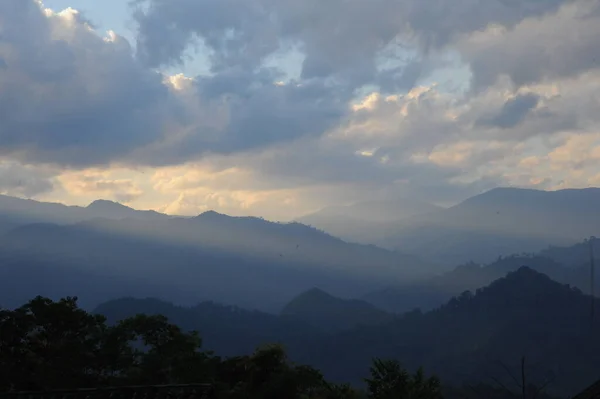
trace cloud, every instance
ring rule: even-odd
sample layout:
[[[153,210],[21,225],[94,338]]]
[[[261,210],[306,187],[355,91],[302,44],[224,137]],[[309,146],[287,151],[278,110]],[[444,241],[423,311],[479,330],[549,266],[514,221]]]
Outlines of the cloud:
[[[115,171],[90,170],[67,172],[60,175],[57,179],[70,196],[97,199],[97,198],[112,199],[124,203],[129,203],[141,197],[144,193],[140,186],[131,178],[114,178]]]
[[[232,75],[193,79],[178,87],[182,82],[170,83],[181,103],[179,120],[170,125],[168,136],[145,147],[141,147],[131,154],[129,159],[142,164],[160,166],[178,164],[215,154],[228,154],[263,148],[307,137],[318,137],[339,123],[348,110],[348,93],[341,93],[335,88],[327,87],[317,82],[278,84],[273,80],[258,74],[250,75],[244,71]]]
[[[506,101],[502,107],[499,113],[489,120],[483,120],[481,123],[505,129],[514,127],[524,120],[529,112],[533,110],[538,105],[540,98],[536,94],[530,93],[520,94]]]
[[[160,205],[152,205],[154,209],[173,214],[196,215],[209,209],[234,215],[243,215],[262,216],[274,220],[289,220],[296,216],[315,211],[331,201],[342,202],[349,192],[340,187],[322,184],[300,185],[293,179],[287,183],[280,181],[271,174],[264,174],[259,170],[251,168],[252,161],[240,158],[240,154],[233,156],[220,156],[199,162],[176,166],[158,168],[151,178],[153,192],[162,197]],[[219,165],[229,165],[232,161],[245,166],[220,168]]]
[[[206,0],[202,1],[188,0],[165,1],[161,0],[148,3],[142,0],[135,0],[131,3],[137,4],[138,8],[134,16],[139,21],[138,56],[148,65],[155,67],[166,64],[181,64],[187,47],[199,38],[215,53],[211,55],[216,66],[229,63],[234,59],[240,64],[256,67],[255,59],[259,59],[274,50],[277,44],[277,36],[268,36],[268,14],[260,5],[251,1],[225,0]]]
[[[227,153],[261,147],[306,136],[319,135],[336,123],[346,111],[351,91],[344,87],[327,85],[322,81],[305,81],[282,85],[275,84],[282,74],[271,68],[262,67],[255,71],[238,68],[223,70],[213,76],[191,79],[180,76],[167,77],[146,67],[133,57],[132,49],[125,39],[112,32],[102,39],[77,11],[70,9],[57,13],[45,9],[32,0],[10,0],[2,3],[3,27],[3,42],[0,53],[6,67],[0,70],[0,116],[3,122],[0,128],[1,153],[28,162],[45,162],[80,168],[117,162],[122,163],[160,165],[185,162],[212,152]],[[21,29],[29,25],[34,29]]]
[[[451,44],[458,35],[481,30],[494,23],[511,28],[527,17],[539,17],[556,10],[569,0],[492,0],[488,1],[470,0],[424,2],[417,0],[386,0],[356,1],[332,0],[325,3],[315,0],[299,2],[292,0],[205,1],[183,0],[139,0],[140,9],[136,15],[140,32],[138,46],[141,58],[153,66],[181,62],[187,47],[195,40],[201,40],[210,50],[214,65],[218,69],[231,66],[256,66],[270,54],[291,43],[300,46],[306,55],[301,74],[305,78],[323,77],[335,75],[363,82],[376,74],[376,56],[387,50],[396,50],[415,45],[427,49],[439,49]]]
[[[6,195],[29,198],[52,191],[54,187],[53,179],[54,175],[53,171],[46,169],[46,170],[30,165],[25,165],[9,160],[0,160],[0,193]]]
[[[510,185],[552,188],[567,178],[569,171],[576,173],[572,167],[557,175],[548,165],[537,167],[542,160],[564,145],[565,138],[582,137],[600,131],[600,119],[594,109],[598,105],[596,92],[600,83],[600,73],[582,75],[576,79],[565,79],[515,90],[512,85],[495,86],[477,96],[467,95],[460,97],[442,92],[435,86],[416,88],[405,95],[385,97],[375,91],[354,104],[353,110],[339,125],[322,136],[247,154],[238,154],[232,159],[220,162],[234,164],[254,172],[246,180],[255,183],[259,176],[277,187],[308,187],[327,185],[344,189],[347,195],[359,198],[364,191],[373,196],[384,195],[390,196],[409,195],[435,202],[448,203],[496,186]],[[593,156],[570,147],[563,150],[566,154],[578,153],[593,164]],[[585,176],[595,176],[595,172],[587,170]]]
[[[600,131],[599,103],[600,67],[597,61],[600,9],[596,1],[570,0],[467,0],[426,2],[414,0],[333,0],[326,2],[314,0],[146,0],[133,2],[138,29],[136,49],[113,31],[102,37],[80,13],[70,9],[56,14],[33,0],[8,0],[0,3],[0,155],[16,168],[35,175],[48,164],[52,172],[27,187],[29,195],[47,195],[48,190],[81,200],[101,196],[190,215],[211,207],[233,213],[269,214],[277,218],[292,217],[328,204],[408,194],[431,201],[448,203],[497,185],[526,185],[538,187],[591,184],[598,178],[592,167],[596,154],[573,144],[573,137],[592,137]],[[165,73],[194,58],[194,47],[209,61],[208,73],[198,76]],[[453,79],[456,68],[470,71],[471,80],[464,91],[451,89],[442,81]],[[146,176],[133,171],[144,167]]]
[[[508,76],[518,87],[550,79],[573,77],[590,70],[599,68],[599,61],[600,44],[597,38],[600,34],[600,5],[595,1],[568,1],[555,12],[524,19],[512,27],[492,25],[465,35],[456,45],[463,57],[464,61],[470,64],[473,74],[473,88],[478,89],[490,86],[503,76]]]
[[[271,192],[253,191],[232,191],[222,190],[216,191],[204,188],[199,188],[180,193],[176,199],[158,210],[169,214],[194,216],[209,210],[214,210],[234,216],[248,216],[267,217],[271,220],[287,220],[290,214],[298,214],[303,207],[298,207],[297,193],[280,190]]]
[[[144,68],[133,58],[131,49],[124,39],[112,32],[105,38],[98,36],[76,10],[68,9],[56,14],[32,0],[6,0],[0,6],[0,23],[3,27],[0,54],[6,66],[0,70],[0,133],[1,153],[29,162],[47,162],[76,166],[107,163],[123,156],[133,149],[154,141],[163,134],[164,115],[168,105],[169,92],[163,84],[159,74]]]

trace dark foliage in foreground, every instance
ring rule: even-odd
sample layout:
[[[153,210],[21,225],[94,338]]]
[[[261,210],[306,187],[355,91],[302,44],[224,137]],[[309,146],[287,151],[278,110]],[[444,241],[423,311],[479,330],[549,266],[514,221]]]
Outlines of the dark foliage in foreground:
[[[16,310],[0,310],[0,392],[15,391],[42,391],[46,390],[144,385],[210,383],[216,398],[316,398],[409,398],[432,399],[441,398],[441,386],[436,377],[426,378],[421,370],[412,376],[395,361],[374,360],[367,392],[361,393],[346,385],[339,385],[328,383],[317,369],[291,363],[281,346],[273,345],[259,348],[250,356],[222,358],[201,350],[201,339],[196,332],[184,332],[161,316],[136,315],[109,327],[103,316],[89,314],[77,306],[76,298],[67,298],[55,302],[39,296]]]

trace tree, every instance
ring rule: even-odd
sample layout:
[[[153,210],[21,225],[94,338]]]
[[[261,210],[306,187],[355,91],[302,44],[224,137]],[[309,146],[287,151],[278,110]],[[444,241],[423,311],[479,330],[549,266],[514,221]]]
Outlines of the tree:
[[[42,390],[96,387],[129,384],[164,384],[202,382],[206,375],[210,354],[200,352],[201,341],[196,333],[185,333],[161,316],[151,317],[141,315],[123,321],[114,327],[108,327],[103,316],[89,314],[77,306],[77,298],[66,298],[56,302],[46,298],[38,297],[18,309],[0,311],[0,390]]]
[[[439,380],[435,377],[425,378],[423,370],[419,369],[414,375],[410,375],[396,360],[388,360],[374,359],[373,364],[370,370],[372,378],[366,379],[368,387],[368,397],[374,399],[441,399],[441,390]]]
[[[125,368],[128,382],[134,384],[155,384],[159,382],[165,384],[177,384],[197,382],[208,377],[207,364],[209,355],[201,352],[201,340],[197,332],[185,333],[178,327],[172,324],[163,316],[154,316],[139,315],[122,321],[107,334],[107,348],[115,348],[111,352],[113,360],[124,359],[119,365]],[[118,346],[109,346],[108,341],[112,345]]]
[[[258,399],[281,398],[316,398],[323,394],[328,386],[321,373],[317,370],[308,366],[297,366],[290,362],[283,347],[279,345],[269,345],[259,348],[250,356],[226,360],[221,366],[221,372],[218,379],[221,385],[218,390],[224,398],[254,398]]]
[[[10,388],[28,390],[36,390],[58,388],[88,387],[98,385],[101,366],[98,361],[102,337],[106,330],[103,317],[91,315],[77,307],[77,298],[67,298],[54,302],[46,298],[38,297],[14,311],[4,310],[0,312],[0,373],[3,377],[1,388]]]
[[[339,385],[335,384],[329,384],[327,382],[323,389],[314,397],[320,399],[361,399],[365,396],[347,384],[343,384]]]
[[[46,298],[38,297],[16,310],[0,310],[0,391],[32,391],[111,387],[127,385],[160,385],[210,383],[218,399],[358,399],[364,397],[348,385],[338,385],[327,382],[320,371],[309,366],[297,365],[290,361],[283,347],[279,345],[269,345],[258,348],[252,355],[223,359],[201,350],[201,339],[196,332],[185,332],[162,316],[139,315],[125,319],[115,325],[107,326],[105,317],[89,314],[77,306],[77,298],[66,298],[56,302]],[[395,361],[374,360],[369,381],[369,397],[376,399],[439,399],[439,383],[435,377],[426,378],[421,370],[412,376]]]

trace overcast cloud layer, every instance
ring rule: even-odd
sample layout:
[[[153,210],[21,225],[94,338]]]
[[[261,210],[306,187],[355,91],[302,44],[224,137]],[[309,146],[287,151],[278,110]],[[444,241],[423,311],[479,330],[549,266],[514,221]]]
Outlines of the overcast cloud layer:
[[[550,189],[600,185],[600,40],[600,0],[330,0],[144,0],[133,2],[131,14],[138,27],[136,43],[130,43],[116,32],[97,32],[88,18],[73,10],[50,10],[37,0],[3,0],[0,4],[0,189],[1,193],[79,204],[100,197],[173,213],[195,214],[207,209],[286,220],[331,204],[408,195],[445,205],[496,186],[509,185]],[[209,73],[198,77],[166,74],[199,56],[210,61]]]

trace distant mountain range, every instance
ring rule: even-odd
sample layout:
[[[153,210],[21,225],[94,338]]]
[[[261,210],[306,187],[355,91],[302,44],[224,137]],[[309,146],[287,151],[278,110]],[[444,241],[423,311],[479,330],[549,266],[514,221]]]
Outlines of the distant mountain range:
[[[344,206],[330,206],[308,215],[298,218],[298,222],[318,228],[334,235],[350,241],[371,243],[372,238],[371,234],[375,233],[383,226],[400,223],[407,218],[439,211],[444,209],[429,203],[407,199],[398,199],[389,201],[366,201]]]
[[[86,207],[72,207],[0,196],[0,257],[4,260],[0,268],[0,275],[10,277],[10,282],[0,282],[0,303],[14,303],[15,294],[19,299],[36,287],[52,295],[78,294],[91,306],[121,293],[133,292],[144,295],[160,292],[161,298],[180,303],[192,303],[207,299],[276,313],[298,294],[317,286],[340,298],[361,298],[386,310],[403,311],[416,306],[426,309],[433,308],[457,293],[459,288],[470,289],[476,284],[486,284],[500,275],[491,268],[472,272],[466,281],[454,285],[452,275],[445,274],[469,259],[488,264],[513,253],[548,251],[538,256],[560,259],[558,245],[570,245],[594,234],[600,227],[600,212],[596,212],[600,199],[600,189],[568,190],[554,192],[514,189],[495,189],[448,209],[407,201],[361,203],[336,211],[328,210],[330,214],[355,214],[381,223],[387,213],[405,206],[405,211],[396,211],[399,221],[382,224],[372,233],[373,241],[387,243],[392,250],[371,245],[350,243],[302,223],[276,223],[253,217],[232,217],[211,211],[189,218],[170,216],[151,211],[140,211],[109,201],[96,201]],[[566,274],[549,274],[558,280],[582,287],[583,275]],[[576,254],[563,255],[582,262],[581,247]],[[56,282],[51,286],[37,280],[39,275]],[[533,262],[527,258],[522,265]]]
[[[478,263],[488,263],[501,256],[526,252],[537,252],[551,245],[571,245],[591,236],[600,235],[600,189],[596,188],[551,191],[511,188],[498,188],[468,199],[457,205],[446,209],[441,209],[431,205],[404,201],[385,203],[366,203],[348,207],[329,208],[298,220],[352,241],[372,244],[413,254],[434,263],[451,267],[470,261]]]
[[[590,260],[592,247],[596,265],[600,263],[600,239],[592,239],[567,247],[551,247],[536,254],[524,254],[502,257],[486,265],[480,265],[471,262],[461,265],[450,271],[423,281],[391,287],[366,294],[362,299],[374,305],[383,310],[394,313],[402,313],[417,308],[425,311],[433,309],[444,303],[452,297],[468,290],[472,290],[489,284],[499,278],[524,266],[536,271],[550,276],[553,280],[579,288],[583,292],[589,294],[591,290]],[[596,294],[600,293],[600,273],[595,273],[594,285]]]
[[[346,320],[336,316],[337,309],[364,308],[363,304],[339,300],[319,290],[311,290],[298,298],[304,321],[290,313],[278,316],[218,305],[210,302],[186,308],[151,299],[140,300],[128,299],[116,300],[101,305],[95,310],[113,322],[139,313],[164,314],[173,322],[189,330],[197,330],[204,339],[205,347],[221,355],[237,355],[250,353],[256,345],[276,342],[284,344],[293,361],[314,366],[324,371],[326,377],[335,381],[350,382],[360,385],[373,357],[398,359],[412,371],[421,366],[437,374],[445,383],[456,385],[486,382],[517,390],[512,376],[520,371],[520,359],[525,356],[528,382],[538,386],[545,385],[545,391],[563,396],[570,395],[591,384],[600,372],[600,342],[597,338],[597,326],[592,330],[590,310],[591,298],[527,267],[522,267],[473,293],[467,292],[453,298],[431,312],[413,312],[378,323],[345,328]],[[332,329],[323,329],[314,325],[310,315],[311,309],[322,321],[329,313]],[[596,319],[600,323],[600,301],[596,299]],[[340,306],[329,306],[333,301]]]
[[[594,188],[574,190],[545,191],[511,188],[498,188],[468,199],[457,205],[446,209],[427,203],[406,199],[364,202],[346,206],[329,207],[298,219],[299,223],[281,224],[279,230],[260,218],[230,218],[210,211],[194,219],[230,235],[233,230],[241,229],[236,238],[255,229],[270,229],[276,235],[268,237],[282,247],[281,251],[268,249],[275,256],[296,256],[295,243],[277,239],[277,231],[296,230],[294,234],[307,235],[309,230],[299,224],[312,226],[347,241],[375,245],[415,256],[447,269],[466,262],[489,263],[498,257],[526,252],[539,252],[550,245],[559,246],[571,245],[591,236],[600,235],[600,214],[597,210],[600,203],[600,189]],[[100,218],[107,219],[154,223],[175,219],[182,227],[188,218],[174,217],[151,211],[138,211],[111,201],[99,200],[86,207],[67,206],[0,196],[0,233],[26,224],[37,223],[72,224]],[[245,251],[255,249],[255,242],[251,234],[244,237],[243,242],[247,243]],[[154,234],[154,226],[138,226],[142,232]],[[334,238],[324,235],[318,236],[312,232],[316,240],[330,240]],[[201,239],[215,241],[214,237],[202,235]],[[193,234],[184,238],[190,239]]]
[[[478,263],[486,263],[494,260],[499,256],[525,252],[537,252],[551,245],[572,245],[588,237],[600,235],[600,189],[594,188],[577,190],[543,191],[523,189],[499,188],[471,198],[451,208],[429,214],[417,216],[404,221],[398,225],[382,229],[374,242],[385,247],[393,248],[409,253],[420,254],[427,260],[452,266],[472,260]]]
[[[144,220],[165,220],[173,217],[152,211],[140,211],[112,201],[102,200],[94,201],[86,207],[74,206],[68,206],[57,203],[49,203],[0,195],[0,232],[6,232],[16,227],[32,223],[45,223],[68,224],[76,223],[97,218],[118,219],[130,218]]]
[[[0,253],[6,260],[0,267],[0,273],[11,278],[0,282],[0,303],[14,303],[15,297],[22,298],[33,291],[29,287],[39,287],[37,293],[53,297],[70,294],[78,294],[84,303],[95,304],[113,297],[116,292],[127,293],[128,286],[137,294],[161,292],[162,298],[179,303],[187,303],[210,299],[225,303],[276,312],[296,295],[316,285],[342,297],[355,297],[391,283],[417,279],[435,274],[435,267],[415,257],[367,245],[351,244],[310,227],[296,223],[274,223],[259,218],[235,217],[209,212],[190,218],[171,217],[152,212],[140,212],[115,203],[98,201],[85,208],[71,207],[16,200],[24,209],[29,204],[38,211],[28,214],[22,211],[29,219],[5,233],[0,240]],[[36,281],[37,276],[54,274],[55,285],[44,285],[45,281]],[[86,290],[84,281],[95,281],[94,286]],[[37,216],[41,222],[31,223]],[[49,209],[58,209],[53,214]]]

